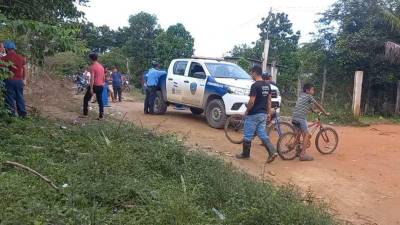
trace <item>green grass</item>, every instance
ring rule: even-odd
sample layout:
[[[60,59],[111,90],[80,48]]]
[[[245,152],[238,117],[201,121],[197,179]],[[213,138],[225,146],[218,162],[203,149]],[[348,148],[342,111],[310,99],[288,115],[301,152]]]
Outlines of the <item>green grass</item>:
[[[143,94],[142,89],[138,88],[134,86],[133,85],[129,94],[131,96],[136,100],[139,101],[144,101],[145,99],[145,94]]]
[[[330,106],[326,106],[326,110],[332,114],[328,117],[329,116],[321,116],[321,119],[324,124],[346,125],[355,126],[368,126],[368,121],[361,118],[360,120],[356,120],[352,112],[338,107]],[[293,110],[294,107],[289,107],[285,105],[282,105],[281,111],[281,115],[285,116],[290,117],[292,116]],[[309,121],[313,121],[317,119],[317,115],[314,113],[309,113],[308,118]]]
[[[364,123],[371,124],[387,123],[400,124],[400,116],[389,117],[375,116],[364,116],[360,118],[360,121]]]
[[[58,192],[52,189],[44,182],[24,171],[0,164],[0,225],[13,224],[35,225],[46,224],[141,224],[145,225],[174,224],[178,225],[205,224],[255,224],[303,224],[328,225],[337,223],[324,206],[314,201],[312,194],[301,195],[294,186],[277,188],[269,183],[263,183],[254,178],[236,170],[219,159],[213,158],[201,153],[187,151],[180,142],[171,136],[158,136],[147,130],[139,129],[127,123],[118,128],[117,124],[109,122],[91,124],[83,127],[64,125],[68,128],[63,130],[58,122],[37,118],[23,120],[0,121],[0,163],[9,160],[19,162],[36,170],[55,182],[62,189]],[[212,211],[213,207],[222,213],[226,219],[221,219]]]

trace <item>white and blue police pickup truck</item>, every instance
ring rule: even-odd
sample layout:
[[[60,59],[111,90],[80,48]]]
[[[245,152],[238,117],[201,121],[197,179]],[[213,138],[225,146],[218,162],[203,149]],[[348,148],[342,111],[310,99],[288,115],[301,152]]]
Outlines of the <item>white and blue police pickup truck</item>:
[[[214,128],[223,128],[226,120],[230,115],[240,114],[244,114],[246,110],[246,104],[248,104],[250,88],[254,81],[252,79],[250,75],[237,65],[217,59],[199,58],[193,58],[187,59],[176,59],[171,62],[166,75],[159,78],[159,88],[155,102],[154,111],[157,114],[165,114],[169,105],[187,106],[194,115],[199,115],[204,113],[209,125]],[[280,106],[281,98],[277,87],[271,84],[272,94],[272,106],[276,108]]]

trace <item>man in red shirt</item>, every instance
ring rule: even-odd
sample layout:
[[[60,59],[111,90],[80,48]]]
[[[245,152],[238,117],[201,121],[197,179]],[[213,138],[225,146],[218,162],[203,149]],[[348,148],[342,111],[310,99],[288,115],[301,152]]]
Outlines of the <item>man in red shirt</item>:
[[[98,55],[95,53],[90,53],[89,57],[91,61],[90,74],[90,84],[84,97],[83,106],[83,115],[86,116],[88,115],[88,104],[94,93],[96,97],[99,107],[99,119],[103,118],[104,111],[104,107],[102,97],[103,88],[105,83],[105,70],[103,66],[98,62]]]
[[[25,68],[26,61],[24,57],[16,53],[16,44],[12,41],[4,41],[4,47],[6,51],[6,55],[0,58],[2,62],[13,63],[9,68],[13,75],[4,81],[6,90],[5,93],[6,94],[5,99],[6,106],[10,112],[11,115],[14,116],[16,115],[15,108],[17,108],[18,115],[21,117],[26,117],[27,113],[25,107],[25,102],[23,93],[26,82],[26,66]]]

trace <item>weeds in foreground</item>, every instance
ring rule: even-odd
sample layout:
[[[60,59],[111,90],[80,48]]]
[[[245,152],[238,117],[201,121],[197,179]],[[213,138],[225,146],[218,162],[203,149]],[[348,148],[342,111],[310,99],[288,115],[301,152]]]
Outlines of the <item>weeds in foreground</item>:
[[[312,195],[302,195],[295,186],[280,188],[276,188],[268,182],[264,183],[238,171],[219,160],[198,152],[187,152],[180,142],[171,136],[157,136],[153,132],[135,127],[129,124],[103,123],[83,127],[60,126],[51,121],[35,118],[24,120],[15,120],[8,122],[0,122],[0,162],[8,160],[18,162],[28,166],[45,175],[61,189],[59,192],[52,189],[44,182],[36,177],[6,165],[0,164],[0,224],[173,224],[307,224],[336,224],[326,207],[313,201]]]

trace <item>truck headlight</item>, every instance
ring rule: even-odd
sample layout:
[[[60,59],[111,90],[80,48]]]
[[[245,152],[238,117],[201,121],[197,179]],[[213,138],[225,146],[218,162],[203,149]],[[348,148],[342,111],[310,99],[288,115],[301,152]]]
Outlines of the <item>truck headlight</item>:
[[[229,92],[237,95],[243,95],[248,96],[250,94],[250,90],[249,89],[234,87],[229,87]]]

